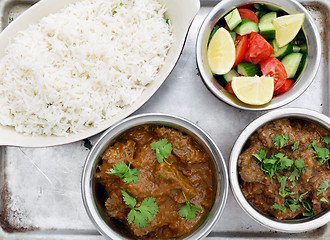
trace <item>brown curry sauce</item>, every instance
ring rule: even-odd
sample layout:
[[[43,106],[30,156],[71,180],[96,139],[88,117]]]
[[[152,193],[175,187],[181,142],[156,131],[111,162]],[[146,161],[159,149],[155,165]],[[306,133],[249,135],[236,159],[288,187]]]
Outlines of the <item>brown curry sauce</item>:
[[[214,175],[213,166],[210,157],[197,142],[187,135],[177,130],[165,126],[147,125],[130,130],[118,138],[103,154],[95,175],[95,181],[99,184],[104,187],[105,191],[101,191],[103,195],[105,210],[110,218],[118,220],[124,225],[126,229],[139,239],[159,239],[179,237],[191,231],[205,216],[212,206],[214,199]],[[126,219],[130,210],[124,202],[122,196],[121,190],[124,190],[136,199],[138,205],[142,202],[144,198],[154,197],[159,209],[152,222],[148,222],[147,228],[136,227],[133,223],[129,224]],[[131,162],[131,168],[135,168],[140,171],[138,183],[131,183],[125,184],[119,177],[106,173],[114,164],[123,161],[127,164]],[[150,144],[157,141],[166,138],[173,148],[170,156],[165,160],[172,165],[167,164],[164,162],[158,163],[155,151],[151,149]],[[196,212],[196,217],[189,221],[182,217],[178,214],[179,208],[185,204],[185,199],[182,192],[184,192],[189,202],[203,210]]]

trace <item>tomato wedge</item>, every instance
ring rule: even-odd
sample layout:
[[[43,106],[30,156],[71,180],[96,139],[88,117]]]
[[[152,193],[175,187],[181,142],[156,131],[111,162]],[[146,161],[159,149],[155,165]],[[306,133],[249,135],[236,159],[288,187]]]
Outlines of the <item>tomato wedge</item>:
[[[246,19],[257,23],[258,25],[259,23],[259,21],[257,16],[252,10],[244,8],[238,8],[239,13],[241,18],[244,19]]]
[[[233,90],[231,84],[231,80],[225,87],[224,89],[231,94],[235,95],[234,91]]]
[[[246,35],[240,36],[242,35],[236,34],[235,41],[235,61],[233,67],[234,67],[239,63],[244,60],[245,55],[248,47],[248,36]]]
[[[286,91],[290,88],[291,88],[294,83],[294,81],[290,79],[286,79],[282,87],[281,86],[278,90],[274,91],[274,95],[277,95]]]
[[[273,57],[268,57],[260,62],[261,72],[262,70],[263,75],[273,77],[274,79],[274,92],[280,89],[284,84],[287,78],[287,74],[284,66],[283,65],[277,58]]]
[[[260,34],[253,32],[252,31],[249,35],[248,44],[248,48],[245,55],[245,60],[252,63],[252,64],[256,64],[260,62],[261,60],[265,59],[275,52],[274,51],[272,47],[265,38],[260,35]]]

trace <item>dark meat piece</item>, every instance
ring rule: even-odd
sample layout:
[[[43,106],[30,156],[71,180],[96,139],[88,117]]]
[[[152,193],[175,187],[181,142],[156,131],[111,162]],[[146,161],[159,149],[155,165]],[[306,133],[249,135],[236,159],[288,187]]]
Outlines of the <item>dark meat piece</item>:
[[[121,190],[120,188],[117,188],[115,189],[109,193],[109,197],[105,203],[105,205],[107,212],[109,215],[110,216],[119,219],[126,219],[129,209],[128,209],[123,201]]]
[[[122,142],[118,142],[116,143],[112,146],[108,148],[102,156],[102,164],[98,166],[99,173],[98,171],[96,174],[96,178],[101,179],[118,178],[115,176],[107,173],[113,166],[116,163],[124,161],[127,164],[133,161],[134,152],[136,143],[132,140],[128,140],[128,141],[124,143]]]
[[[207,158],[205,158],[205,153],[203,152],[194,145],[191,138],[188,136],[184,135],[180,132],[169,128],[163,127],[159,127],[155,129],[155,131],[161,139],[162,138],[166,138],[171,145],[172,143],[173,153],[186,163],[196,163],[204,161],[207,161]]]
[[[239,172],[241,177],[243,181],[248,182],[257,182],[262,183],[264,182],[266,177],[264,173],[261,169],[256,159],[252,154],[257,153],[257,151],[262,149],[263,147],[260,141],[261,140],[256,139],[256,135],[253,135],[255,136],[251,138],[254,138],[256,142],[243,152],[239,157],[238,162]]]
[[[156,167],[155,177],[158,182],[162,182],[168,184],[170,189],[172,189],[171,194],[175,201],[180,203],[184,203],[185,199],[182,193],[182,191],[183,191],[188,199],[192,198],[196,195],[196,191],[187,178],[182,175],[174,165],[169,165],[163,162],[163,163],[158,164],[157,169]],[[174,190],[183,190],[181,191],[172,191]]]

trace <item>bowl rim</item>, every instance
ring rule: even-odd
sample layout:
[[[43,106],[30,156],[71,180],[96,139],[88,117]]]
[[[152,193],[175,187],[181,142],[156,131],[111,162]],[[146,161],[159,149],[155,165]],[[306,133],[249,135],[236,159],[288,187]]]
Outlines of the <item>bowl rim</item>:
[[[214,202],[209,214],[206,219],[197,227],[187,236],[182,236],[183,239],[191,239],[192,236],[195,239],[202,239],[211,231],[220,218],[224,210],[227,201],[229,185],[228,174],[227,168],[223,157],[219,149],[216,144],[207,133],[195,124],[184,118],[169,114],[161,113],[147,113],[143,114],[139,114],[125,119],[111,127],[104,133],[102,135],[94,145],[88,155],[83,169],[81,181],[81,190],[83,203],[88,216],[100,233],[107,237],[111,237],[113,239],[124,239],[124,237],[113,230],[111,228],[103,219],[99,213],[92,194],[92,184],[93,174],[98,161],[97,160],[112,140],[119,136],[124,132],[135,127],[148,124],[170,125],[171,127],[179,129],[185,132],[190,132],[194,134],[193,138],[198,138],[208,149],[212,155],[212,161],[215,167],[215,175],[220,182],[218,181]]]
[[[250,205],[244,196],[239,185],[238,176],[238,168],[237,164],[239,155],[249,137],[260,127],[273,120],[285,118],[296,118],[303,119],[317,123],[330,130],[330,118],[323,114],[310,109],[300,108],[287,108],[285,109],[277,109],[262,115],[253,121],[241,132],[234,145],[231,152],[229,162],[229,177],[232,193],[242,209],[251,217],[262,225],[274,230],[289,233],[296,233],[309,231],[320,227],[326,224],[330,221],[330,210],[322,214],[315,218],[301,222],[293,221],[284,221],[276,220],[263,214]]]
[[[320,65],[321,61],[322,46],[319,32],[318,31],[313,19],[305,7],[295,0],[278,0],[274,2],[270,0],[223,0],[218,3],[209,13],[204,20],[198,32],[196,43],[196,63],[203,83],[212,94],[221,101],[238,109],[255,111],[268,110],[278,108],[291,102],[297,98],[305,92],[314,80]],[[285,93],[286,97],[284,99],[282,95],[274,96],[272,100],[268,104],[262,105],[249,105],[237,100],[233,101],[234,96],[232,96],[223,89],[225,88],[215,85],[216,81],[213,76],[210,79],[210,70],[205,68],[206,63],[205,54],[202,50],[207,49],[206,44],[206,34],[208,40],[209,33],[215,24],[231,10],[234,8],[249,3],[265,3],[280,7],[290,12],[300,12],[305,14],[305,20],[303,26],[307,42],[313,42],[314,44],[308,46],[308,56],[310,56],[313,51],[313,56],[309,57],[303,73],[299,77],[299,81],[296,81],[293,88]],[[311,32],[306,33],[306,29]]]

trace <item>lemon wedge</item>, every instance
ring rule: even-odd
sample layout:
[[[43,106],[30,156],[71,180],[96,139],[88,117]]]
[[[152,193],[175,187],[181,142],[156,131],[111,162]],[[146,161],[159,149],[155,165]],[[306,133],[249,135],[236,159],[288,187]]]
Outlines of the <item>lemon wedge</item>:
[[[286,15],[273,19],[273,23],[275,30],[275,38],[276,42],[279,47],[283,47],[284,46],[293,40],[298,33],[302,26],[304,21],[305,16],[304,12],[299,14]]]
[[[273,77],[269,77],[261,76],[263,77],[255,76],[253,77],[234,77],[232,81],[232,88],[237,98],[243,102],[247,104],[254,105],[262,105],[268,103],[272,98],[274,90],[274,81]]]
[[[217,30],[210,41],[207,52],[208,62],[212,72],[216,74],[225,74],[230,71],[234,64],[235,60],[235,47],[234,42],[230,34],[227,30],[222,27]]]

